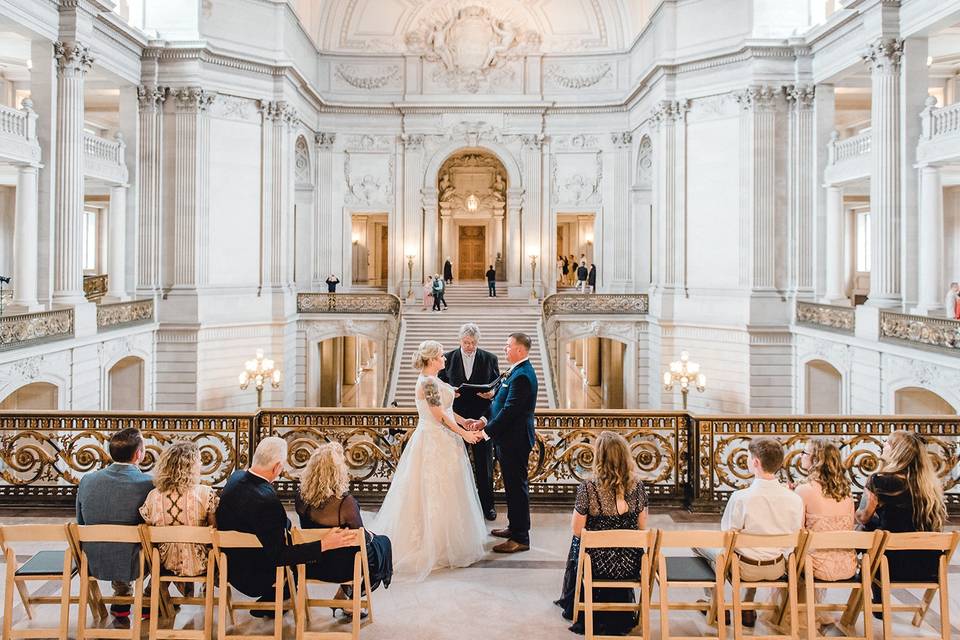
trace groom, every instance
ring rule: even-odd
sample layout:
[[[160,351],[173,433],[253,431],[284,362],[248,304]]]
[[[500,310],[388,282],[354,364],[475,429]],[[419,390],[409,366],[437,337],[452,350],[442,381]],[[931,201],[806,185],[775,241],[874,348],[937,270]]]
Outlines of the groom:
[[[534,416],[538,387],[538,382],[533,367],[528,359],[531,343],[530,337],[523,333],[513,333],[508,338],[505,353],[508,362],[512,365],[492,402],[488,415],[470,423],[469,428],[480,429],[483,438],[493,440],[496,456],[500,463],[508,507],[508,528],[492,530],[491,535],[508,539],[492,549],[498,553],[514,553],[529,550],[529,536],[530,522],[528,476],[528,460],[535,441],[534,430]]]

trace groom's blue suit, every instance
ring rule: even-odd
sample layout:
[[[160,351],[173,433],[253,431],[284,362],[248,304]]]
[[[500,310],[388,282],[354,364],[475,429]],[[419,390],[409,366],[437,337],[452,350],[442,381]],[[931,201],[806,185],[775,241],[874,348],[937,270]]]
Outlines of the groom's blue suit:
[[[500,463],[508,507],[508,525],[511,539],[521,544],[529,545],[530,515],[527,465],[535,441],[534,417],[538,388],[538,382],[532,364],[527,360],[513,366],[501,385],[491,404],[488,421],[483,430],[494,442],[496,456]]]

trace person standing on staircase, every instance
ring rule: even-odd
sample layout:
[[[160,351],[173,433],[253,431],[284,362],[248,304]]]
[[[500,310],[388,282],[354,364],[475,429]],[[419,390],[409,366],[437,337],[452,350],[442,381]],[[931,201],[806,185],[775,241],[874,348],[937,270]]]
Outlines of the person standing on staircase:
[[[488,297],[497,297],[496,292],[496,272],[493,265],[490,265],[489,268],[485,274],[488,286]]]
[[[440,306],[441,302],[444,306],[445,310],[448,306],[444,298],[445,284],[440,278],[439,274],[435,274],[432,287],[434,301],[433,306],[433,311],[441,311]]]
[[[439,379],[456,388],[465,383],[482,385],[491,382],[500,376],[498,357],[492,353],[478,348],[480,333],[479,327],[475,323],[469,322],[461,326],[459,333],[460,347],[445,353],[446,365],[438,374]],[[491,522],[497,518],[493,490],[493,448],[490,440],[481,440],[469,446],[472,453],[474,475],[479,499],[486,519]],[[464,390],[454,399],[453,407],[455,414],[468,419],[477,419],[484,415],[490,407],[493,393],[481,394]]]
[[[452,264],[451,259],[448,255],[444,264],[443,271],[443,276],[444,284],[453,284]]]

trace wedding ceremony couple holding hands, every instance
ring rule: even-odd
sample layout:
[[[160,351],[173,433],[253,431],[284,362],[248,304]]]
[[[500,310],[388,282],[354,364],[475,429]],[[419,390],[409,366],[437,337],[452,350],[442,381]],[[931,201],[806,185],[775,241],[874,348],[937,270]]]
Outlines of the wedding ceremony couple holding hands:
[[[412,363],[420,372],[416,386],[417,426],[406,445],[374,526],[393,541],[394,572],[420,581],[436,568],[469,566],[483,557],[489,535],[506,539],[492,548],[495,553],[513,553],[529,550],[530,515],[527,464],[534,442],[534,416],[538,387],[537,375],[528,359],[531,341],[525,333],[511,333],[503,350],[511,368],[501,376],[495,355],[477,348],[479,329],[470,322],[460,330],[461,347],[445,354],[440,343],[429,339],[420,344]],[[507,503],[507,527],[488,532],[484,518],[496,519],[493,497],[493,459],[499,460]],[[464,442],[472,447],[474,462],[473,470]]]

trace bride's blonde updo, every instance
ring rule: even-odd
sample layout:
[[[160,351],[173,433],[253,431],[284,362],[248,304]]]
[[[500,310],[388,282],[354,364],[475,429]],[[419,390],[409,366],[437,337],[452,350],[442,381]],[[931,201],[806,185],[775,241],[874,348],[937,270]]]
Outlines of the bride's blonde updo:
[[[422,370],[430,360],[440,357],[443,353],[443,348],[442,344],[434,340],[427,340],[421,342],[413,357],[413,367],[418,370]]]

